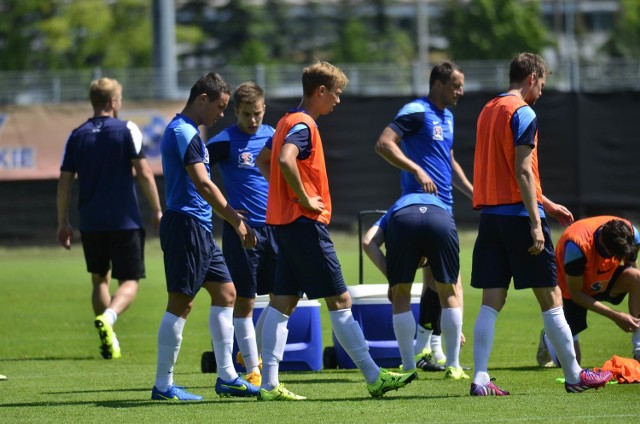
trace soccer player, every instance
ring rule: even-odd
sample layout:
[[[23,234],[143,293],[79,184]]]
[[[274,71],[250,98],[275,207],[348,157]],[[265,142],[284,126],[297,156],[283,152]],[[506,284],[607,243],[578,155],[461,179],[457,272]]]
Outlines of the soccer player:
[[[271,153],[270,169],[260,167],[270,174],[266,223],[274,226],[279,249],[274,296],[266,313],[262,336],[263,376],[259,400],[303,400],[307,398],[292,393],[279,382],[278,374],[279,364],[283,357],[287,339],[287,323],[299,300],[305,293],[309,299],[325,298],[334,334],[364,376],[369,393],[374,397],[381,397],[385,392],[403,387],[417,377],[415,373],[397,374],[380,369],[371,358],[363,332],[351,313],[351,301],[327,227],[330,221],[332,208],[322,142],[316,121],[319,116],[329,114],[340,102],[340,96],[348,81],[342,70],[326,62],[318,62],[304,68],[302,76],[303,96],[300,105],[288,113],[278,122],[271,146],[267,146],[260,156]]]
[[[578,334],[587,329],[587,314],[589,310],[609,318],[623,331],[632,333],[632,356],[640,362],[640,271],[637,267],[637,256],[640,243],[640,235],[637,230],[630,222],[614,216],[597,216],[579,220],[567,228],[558,241],[555,259],[558,272],[558,283],[562,292],[564,314],[571,330],[577,361],[582,361]],[[623,300],[629,294],[628,313],[612,309],[602,302],[605,301],[618,306]],[[541,342],[543,352],[552,346],[544,333]],[[554,351],[547,352],[547,356],[559,365]]]
[[[413,370],[417,366],[424,369],[424,364],[417,360],[413,340],[417,328],[411,309],[411,288],[417,268],[424,266],[427,260],[431,265],[440,302],[446,307],[442,309],[443,322],[452,326],[443,328],[447,349],[445,378],[468,379],[458,361],[461,336],[461,326],[455,325],[455,320],[447,316],[457,313],[456,309],[461,308],[461,288],[458,280],[459,270],[459,245],[455,222],[447,207],[433,193],[411,193],[401,197],[365,236],[365,251],[388,279],[393,312],[393,324],[402,360],[402,369]],[[383,241],[386,245],[386,257],[379,248]]]
[[[219,165],[230,204],[245,217],[245,223],[253,229],[257,238],[257,245],[251,249],[244,248],[229,222],[224,223],[222,241],[223,253],[235,285],[237,294],[233,319],[236,338],[239,346],[239,357],[247,372],[246,380],[259,387],[261,383],[261,376],[259,364],[259,345],[256,341],[256,331],[252,319],[256,294],[273,294],[277,250],[272,227],[265,225],[268,187],[268,183],[257,167],[255,161],[266,142],[273,136],[274,130],[271,126],[262,124],[266,108],[263,88],[253,82],[245,82],[237,87],[233,94],[235,114],[237,118],[237,122],[210,139],[207,145],[211,164]],[[256,327],[259,335],[265,314],[261,313]]]
[[[429,83],[430,87],[428,96],[417,99],[403,106],[392,123],[385,128],[379,137],[375,148],[376,152],[391,164],[401,170],[401,186],[403,195],[411,193],[430,193],[436,195],[444,204],[448,211],[452,214],[453,202],[452,190],[454,186],[468,197],[472,198],[473,188],[462,168],[454,158],[453,150],[454,118],[449,108],[454,107],[463,94],[464,74],[458,66],[448,61],[432,67]],[[456,334],[461,335],[462,319],[462,285],[458,275],[458,283],[438,285],[439,289],[447,292],[439,294],[439,300],[447,299],[452,302],[442,306],[450,311],[443,312],[441,326],[452,330]],[[453,358],[447,358],[449,365],[445,367],[446,378],[461,379],[469,378],[459,365],[457,355]],[[409,326],[402,332],[407,332],[416,325],[409,322],[409,315],[397,316],[397,327]],[[447,349],[459,349],[459,340],[445,335],[445,340],[449,340],[458,347],[447,346]],[[455,300],[457,292],[461,298]],[[435,299],[429,301],[434,304]]]
[[[211,298],[209,325],[217,366],[218,377],[215,386],[215,392],[221,396],[256,396],[259,388],[240,378],[235,371],[232,358],[233,336],[233,309],[236,291],[221,251],[212,237],[212,208],[224,219],[230,223],[240,239],[243,247],[252,248],[256,242],[252,229],[244,223],[243,217],[228,203],[218,188],[210,179],[209,154],[197,128],[201,125],[211,126],[224,115],[230,96],[230,88],[219,74],[210,72],[199,79],[191,88],[189,98],[183,110],[174,117],[165,130],[161,142],[162,163],[164,171],[167,208],[160,225],[160,239],[163,252],[168,296],[167,307],[160,324],[157,345],[158,355],[155,385],[152,390],[151,399],[181,401],[202,400],[201,396],[187,392],[184,387],[173,385],[173,370],[180,350],[184,327],[195,297],[200,288],[206,289]]]
[[[535,113],[531,107],[541,95],[549,71],[545,62],[538,54],[521,53],[511,61],[509,73],[509,90],[485,104],[478,118],[474,167],[473,207],[481,210],[478,235],[474,246],[471,285],[483,290],[482,303],[474,326],[474,378],[469,391],[472,396],[501,396],[510,394],[494,384],[488,373],[488,362],[493,343],[496,318],[506,302],[507,293],[512,277],[516,289],[532,288],[541,309],[545,331],[560,358],[565,376],[565,388],[567,392],[578,393],[593,388],[603,387],[613,374],[607,371],[597,372],[581,369],[577,361],[571,338],[571,332],[563,313],[561,292],[557,285],[554,252],[546,215],[554,217],[564,226],[574,221],[571,212],[563,206],[552,202],[542,194],[538,169],[537,147],[538,139],[538,125]]]
[[[142,149],[142,134],[135,123],[117,118],[122,106],[122,86],[118,81],[108,78],[101,78],[90,83],[89,95],[94,115],[71,133],[66,143],[57,190],[58,241],[67,251],[71,248],[73,230],[68,217],[71,191],[77,173],[79,186],[79,226],[87,269],[91,276],[93,288],[91,299],[95,315],[94,324],[98,331],[101,342],[100,352],[105,359],[121,358],[121,348],[113,328],[118,318],[133,302],[137,295],[140,279],[145,277],[144,251],[145,231],[142,225],[135,183],[136,179],[151,208],[151,221],[153,228],[157,230],[162,216],[160,202],[154,176],[148,164]],[[112,295],[110,291],[110,282],[112,277],[118,280],[118,287]]]

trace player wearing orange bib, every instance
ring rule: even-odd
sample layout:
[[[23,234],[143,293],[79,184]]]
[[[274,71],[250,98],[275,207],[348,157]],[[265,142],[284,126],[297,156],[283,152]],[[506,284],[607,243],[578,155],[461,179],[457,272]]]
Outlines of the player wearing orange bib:
[[[540,306],[544,327],[563,364],[566,391],[574,393],[604,386],[611,376],[611,372],[597,372],[581,369],[576,359],[571,337],[571,332],[563,313],[561,292],[557,286],[554,251],[546,215],[553,216],[562,224],[573,222],[573,216],[568,209],[549,200],[542,194],[537,159],[538,129],[537,116],[531,107],[541,95],[549,71],[542,57],[531,53],[521,53],[511,61],[509,73],[509,90],[486,104],[478,118],[474,170],[473,206],[481,211],[479,229],[473,253],[471,287],[483,289],[482,302],[474,327],[474,378],[470,390],[471,396],[504,396],[510,393],[495,386],[488,373],[488,363],[492,348],[497,317],[506,302],[508,290],[512,279],[515,289],[532,289]]]
[[[591,310],[610,319],[623,331],[632,333],[632,355],[640,362],[640,271],[637,267],[637,256],[640,237],[636,228],[628,221],[612,216],[598,216],[579,220],[566,229],[558,242],[556,253],[556,262],[558,270],[558,282],[562,292],[564,313],[572,332],[578,361],[580,361],[580,349],[578,334],[587,328],[587,311]],[[606,306],[603,301],[616,305],[620,304],[629,293],[629,313],[618,311]],[[558,360],[544,335],[541,349],[549,348],[551,357],[557,365]]]
[[[354,319],[351,310],[351,299],[345,284],[335,250],[327,229],[331,216],[331,204],[322,143],[316,122],[317,117],[331,113],[340,102],[340,95],[349,80],[340,69],[326,62],[318,62],[305,68],[302,75],[303,97],[299,106],[284,116],[278,123],[271,145],[267,144],[258,157],[257,164],[269,182],[266,223],[274,226],[278,251],[274,296],[269,305],[262,313],[266,314],[262,334],[263,376],[259,400],[268,401],[276,400],[295,401],[307,399],[289,391],[278,379],[279,363],[283,357],[287,339],[289,318],[304,293],[310,299],[324,298],[335,336],[364,376],[369,393],[374,397],[380,397],[388,391],[403,387],[418,376],[414,372],[399,374],[380,369],[370,356],[367,342],[359,325]]]

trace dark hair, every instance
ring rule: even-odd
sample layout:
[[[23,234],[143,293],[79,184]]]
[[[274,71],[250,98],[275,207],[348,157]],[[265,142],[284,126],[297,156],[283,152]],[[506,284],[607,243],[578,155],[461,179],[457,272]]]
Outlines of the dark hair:
[[[607,251],[614,257],[620,260],[626,260],[635,261],[638,251],[638,247],[635,243],[632,227],[625,221],[618,219],[613,219],[605,223],[601,228],[602,242]]]
[[[535,74],[537,78],[546,78],[551,73],[548,68],[546,63],[542,57],[533,53],[528,53],[524,52],[517,55],[511,62],[509,72],[509,84],[523,82],[530,74]]]
[[[214,101],[220,98],[223,93],[230,94],[230,88],[229,86],[218,73],[210,72],[201,77],[193,86],[191,89],[189,98],[187,102],[187,106],[194,102],[196,98],[202,94],[205,94],[209,97],[210,101]]]
[[[463,73],[462,69],[457,65],[451,62],[444,62],[440,64],[433,67],[430,74],[429,83],[429,87],[432,88],[436,81],[440,81],[444,84],[448,82],[452,78],[452,74],[457,71],[458,72]]]

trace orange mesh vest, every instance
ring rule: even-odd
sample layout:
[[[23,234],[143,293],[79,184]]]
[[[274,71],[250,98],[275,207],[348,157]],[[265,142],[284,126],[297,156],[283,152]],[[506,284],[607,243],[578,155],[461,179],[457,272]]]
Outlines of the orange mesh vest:
[[[522,199],[515,177],[515,152],[514,135],[510,125],[512,116],[519,108],[527,105],[524,101],[513,95],[506,95],[495,98],[486,104],[478,119],[474,163],[474,174],[473,207],[478,210],[483,206],[490,206],[520,203]],[[536,196],[538,203],[542,203],[542,194],[538,169],[537,147],[538,135],[536,131],[532,159],[532,169],[536,185]]]
[[[567,281],[564,266],[565,245],[567,241],[571,241],[579,247],[586,259],[585,270],[584,269],[582,291],[589,295],[594,295],[605,291],[616,268],[620,265],[620,261],[615,258],[605,258],[601,256],[595,246],[594,233],[600,226],[613,219],[620,219],[613,216],[598,216],[577,221],[566,229],[558,241],[556,248],[556,262],[558,273],[558,283],[562,291],[563,297],[567,299],[571,298],[567,285]],[[628,224],[632,227],[631,223],[625,220]]]
[[[272,225],[281,225],[288,224],[303,216],[329,225],[331,214],[331,201],[322,142],[316,123],[313,118],[303,112],[293,112],[285,115],[278,123],[272,140],[271,166],[266,217],[266,223]],[[311,153],[308,158],[296,161],[301,180],[307,195],[311,197],[320,196],[324,203],[324,209],[320,215],[301,206],[295,193],[288,185],[281,172],[278,159],[286,136],[293,127],[302,122],[308,126],[311,136]]]

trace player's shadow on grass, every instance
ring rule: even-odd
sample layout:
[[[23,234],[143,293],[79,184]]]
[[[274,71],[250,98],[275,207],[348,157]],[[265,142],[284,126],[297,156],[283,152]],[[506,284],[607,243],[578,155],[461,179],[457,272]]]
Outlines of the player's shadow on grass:
[[[95,360],[98,358],[94,356],[78,357],[49,356],[39,357],[15,358],[2,358],[2,362],[13,362],[34,361],[76,361]]]
[[[528,371],[545,370],[554,369],[552,368],[546,368],[534,365],[529,365],[531,366],[499,367],[490,367],[489,371],[492,372],[500,370],[507,371]],[[561,370],[562,369],[558,368],[557,369],[561,371]]]

